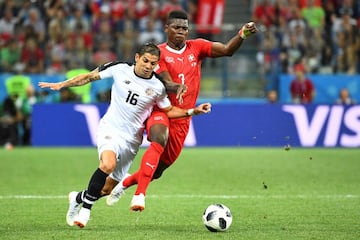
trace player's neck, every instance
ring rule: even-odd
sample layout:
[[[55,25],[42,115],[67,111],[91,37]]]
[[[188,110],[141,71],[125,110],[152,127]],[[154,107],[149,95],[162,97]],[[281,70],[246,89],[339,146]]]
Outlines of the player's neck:
[[[185,43],[179,44],[181,45],[176,45],[170,42],[167,42],[167,45],[171,48],[177,50],[181,50],[185,45]]]

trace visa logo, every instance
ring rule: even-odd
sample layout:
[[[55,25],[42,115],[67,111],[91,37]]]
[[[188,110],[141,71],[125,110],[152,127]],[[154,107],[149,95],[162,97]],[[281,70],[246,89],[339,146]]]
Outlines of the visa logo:
[[[318,141],[323,141],[323,146],[328,147],[342,146],[345,147],[360,147],[360,106],[356,105],[356,106],[347,107],[340,105],[317,105],[311,117],[305,106],[301,105],[283,105],[282,110],[292,115],[299,138],[301,146],[311,147],[315,146]],[[324,132],[324,138],[320,139],[321,132]]]

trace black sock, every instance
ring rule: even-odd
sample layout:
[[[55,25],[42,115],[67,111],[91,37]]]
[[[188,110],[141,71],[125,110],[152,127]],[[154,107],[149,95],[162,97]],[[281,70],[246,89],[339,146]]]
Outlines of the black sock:
[[[105,184],[106,179],[107,177],[109,175],[98,168],[93,174],[89,182],[88,188],[86,192],[85,190],[85,195],[83,203],[83,207],[86,208],[91,209],[91,208],[95,201],[99,199],[101,196],[101,191]]]
[[[76,198],[76,202],[79,204],[83,203],[83,201],[87,192],[87,190],[82,190],[84,191],[80,191],[77,195]]]

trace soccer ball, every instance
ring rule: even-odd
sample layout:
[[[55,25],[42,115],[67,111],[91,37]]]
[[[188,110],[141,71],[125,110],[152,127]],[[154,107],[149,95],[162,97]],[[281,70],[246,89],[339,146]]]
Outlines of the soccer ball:
[[[205,226],[208,230],[212,232],[216,232],[220,231],[222,232],[228,230],[231,225],[232,221],[232,216],[229,208],[227,207],[223,204],[210,204],[205,210],[202,217],[203,222]]]

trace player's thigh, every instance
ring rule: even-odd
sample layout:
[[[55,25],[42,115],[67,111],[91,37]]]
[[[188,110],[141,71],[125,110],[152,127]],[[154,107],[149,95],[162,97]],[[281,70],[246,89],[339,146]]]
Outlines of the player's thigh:
[[[162,145],[165,146],[166,143],[168,138],[169,130],[169,120],[167,116],[164,112],[158,111],[153,111],[151,115],[146,121],[146,131],[148,135],[147,139],[151,142],[157,142]]]
[[[139,144],[126,142],[121,148],[117,161],[116,166],[114,170],[110,175],[111,178],[119,182],[122,180],[122,179],[128,172],[130,168],[139,149]]]
[[[176,161],[180,154],[183,148],[184,143],[189,129],[189,125],[187,124],[173,124],[170,126],[169,133],[169,138],[166,146],[160,158],[160,160],[169,166],[173,164]]]

